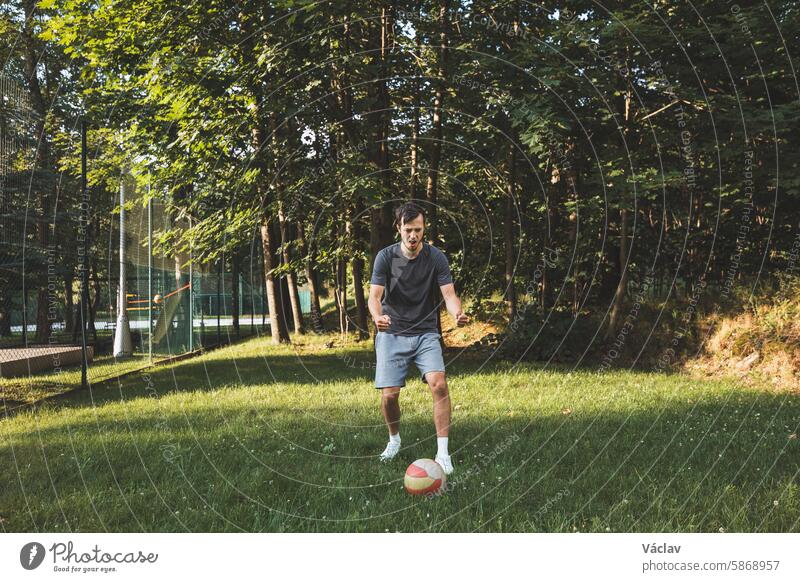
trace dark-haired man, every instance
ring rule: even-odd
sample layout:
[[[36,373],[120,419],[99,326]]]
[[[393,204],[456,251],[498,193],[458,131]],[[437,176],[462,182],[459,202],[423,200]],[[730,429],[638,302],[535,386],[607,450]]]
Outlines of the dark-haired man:
[[[435,459],[447,474],[452,473],[453,467],[448,448],[451,407],[437,322],[438,305],[434,301],[434,284],[440,288],[447,309],[460,327],[470,320],[462,311],[461,302],[455,291],[447,258],[438,248],[424,242],[425,214],[419,205],[409,201],[395,210],[395,225],[400,235],[400,241],[381,250],[375,258],[370,289],[369,308],[377,329],[375,344],[377,362],[375,384],[381,391],[381,409],[389,431],[389,442],[380,457],[384,461],[392,460],[399,453],[401,443],[399,429],[400,413],[399,398],[400,390],[404,386],[409,364],[414,363],[431,390],[434,402],[434,420],[437,436],[437,452]]]

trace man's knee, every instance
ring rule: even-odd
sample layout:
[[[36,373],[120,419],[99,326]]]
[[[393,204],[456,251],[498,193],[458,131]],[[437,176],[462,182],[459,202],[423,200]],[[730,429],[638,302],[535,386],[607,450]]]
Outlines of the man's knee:
[[[433,394],[440,398],[448,397],[448,388],[445,374],[441,372],[437,372],[435,373],[430,373],[426,376],[428,381],[429,386]]]
[[[399,400],[400,390],[401,392],[401,387],[389,387],[385,388],[382,388],[381,391],[382,400],[385,402],[395,402]]]

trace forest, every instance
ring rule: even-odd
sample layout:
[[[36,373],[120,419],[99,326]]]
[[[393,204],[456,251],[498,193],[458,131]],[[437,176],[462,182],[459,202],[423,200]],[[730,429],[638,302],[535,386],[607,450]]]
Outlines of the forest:
[[[2,81],[25,107],[25,120],[13,117],[6,92],[3,124],[27,124],[31,160],[6,160],[5,183],[27,181],[29,188],[4,188],[0,317],[0,334],[7,334],[16,289],[39,290],[36,342],[47,342],[49,332],[48,269],[58,271],[57,303],[72,327],[80,265],[74,244],[81,205],[81,124],[87,126],[90,258],[87,265],[89,305],[97,307],[100,285],[114,285],[119,181],[123,171],[152,186],[146,194],[168,207],[175,225],[155,233],[160,250],[201,264],[222,261],[230,271],[257,264],[267,300],[273,342],[288,342],[292,332],[324,331],[321,297],[334,297],[337,328],[370,337],[365,297],[373,256],[396,238],[391,210],[407,198],[419,201],[427,210],[427,239],[447,253],[458,289],[476,315],[500,320],[511,340],[504,347],[523,354],[538,337],[547,339],[537,357],[550,357],[562,347],[573,358],[594,344],[607,346],[639,327],[662,340],[661,351],[685,343],[697,310],[737,310],[761,292],[785,289],[785,278],[796,276],[800,236],[798,149],[800,91],[792,58],[800,46],[796,2],[561,2],[424,0],[363,2],[106,0],[8,0],[0,6]],[[311,317],[303,319],[297,294],[301,286],[311,291]]]

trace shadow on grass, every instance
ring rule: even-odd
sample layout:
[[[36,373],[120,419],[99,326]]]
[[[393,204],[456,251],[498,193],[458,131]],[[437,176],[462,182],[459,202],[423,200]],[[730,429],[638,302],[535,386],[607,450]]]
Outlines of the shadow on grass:
[[[58,395],[35,405],[32,409],[71,409],[145,397],[161,396],[172,393],[212,391],[227,387],[275,386],[281,388],[297,388],[305,391],[318,389],[336,383],[345,383],[365,389],[373,387],[375,359],[371,341],[358,343],[349,348],[338,348],[327,351],[287,353],[294,348],[285,346],[276,347],[263,342],[264,356],[236,355],[242,345],[229,347],[164,367],[154,367],[124,377],[98,382],[89,390],[80,390]],[[538,373],[559,376],[569,373],[590,374],[597,370],[592,368],[579,368],[575,371],[568,365],[531,362],[516,363],[503,360],[486,360],[478,354],[449,349],[445,355],[449,381],[506,373]],[[425,388],[415,367],[410,365],[407,386]],[[648,376],[647,372],[616,370],[608,374],[642,378]],[[649,374],[654,378],[676,377],[675,374]]]
[[[372,341],[357,342],[350,347],[339,347],[326,351],[308,351],[308,335],[295,346],[273,346],[265,339],[251,338],[243,343],[225,347],[175,365],[150,367],[142,372],[119,378],[114,377],[116,367],[123,373],[133,368],[128,360],[118,363],[107,361],[92,367],[89,378],[95,378],[92,390],[79,390],[80,374],[78,368],[57,381],[36,385],[36,377],[21,379],[16,388],[6,390],[8,413],[11,417],[28,407],[12,410],[14,402],[34,404],[34,408],[71,407],[143,396],[152,384],[159,384],[157,392],[178,391],[213,390],[225,385],[253,386],[273,383],[285,386],[302,385],[306,388],[333,382],[357,382],[372,383],[375,369],[375,356]],[[451,348],[446,350],[445,357],[449,375],[493,373],[497,371],[524,371],[539,370],[557,374],[575,371],[570,364],[523,361],[519,363],[494,357],[492,348],[481,351]],[[418,381],[417,369],[411,365],[408,380],[411,384]],[[595,372],[596,366],[584,365],[577,368],[578,372]],[[264,356],[252,356],[254,344],[264,350]],[[241,349],[247,352],[246,356],[236,355]],[[627,371],[615,368],[614,373]],[[68,375],[72,384],[64,380]],[[633,370],[634,374],[647,373]]]
[[[155,367],[123,377],[98,382],[89,390],[80,390],[52,397],[35,408],[71,408],[142,397],[172,392],[216,390],[227,385],[246,386],[279,385],[283,387],[301,386],[306,389],[338,382],[373,383],[375,361],[371,350],[360,347],[323,354],[283,354],[267,353],[262,357],[251,356],[237,357],[224,350],[212,353],[167,367]],[[460,364],[447,369],[453,375],[479,369],[481,362],[463,360]],[[421,384],[416,367],[410,366],[407,382]],[[496,367],[492,364],[485,369],[492,371]]]
[[[435,444],[428,395],[418,392],[404,400],[403,449],[398,460],[385,466],[374,458],[386,440],[375,397],[336,402],[329,386],[327,400],[316,401],[293,391],[281,401],[263,393],[253,400],[241,399],[241,391],[206,393],[198,386],[179,388],[178,401],[134,398],[140,388],[124,390],[122,406],[79,410],[38,420],[31,414],[29,429],[19,417],[1,441],[0,460],[7,469],[0,478],[0,523],[8,531],[395,531],[691,531],[793,531],[800,515],[797,475],[800,468],[800,440],[788,438],[800,417],[799,402],[741,390],[692,404],[677,398],[664,408],[633,406],[627,411],[584,412],[580,399],[571,414],[558,413],[547,400],[515,417],[471,406],[456,412],[451,436],[457,469],[445,495],[431,500],[410,498],[401,488],[403,469],[416,458],[434,456]],[[288,386],[306,381],[292,378],[292,357],[270,357],[272,371]],[[204,366],[198,361],[160,372],[181,379],[200,375]],[[362,373],[328,371],[326,381],[369,381]],[[216,379],[227,382],[236,377],[219,362],[208,361]],[[242,372],[262,370],[258,357],[236,362]],[[333,366],[323,355],[316,364],[320,373]],[[95,399],[96,404],[119,399],[110,395]],[[516,403],[526,402],[525,394],[518,394]]]

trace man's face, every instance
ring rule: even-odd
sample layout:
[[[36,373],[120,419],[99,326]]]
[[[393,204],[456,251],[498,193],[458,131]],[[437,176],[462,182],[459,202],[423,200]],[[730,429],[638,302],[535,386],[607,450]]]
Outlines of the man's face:
[[[404,222],[397,227],[400,234],[402,243],[410,253],[416,253],[421,248],[424,232],[424,216],[420,214],[412,220],[408,222]]]

